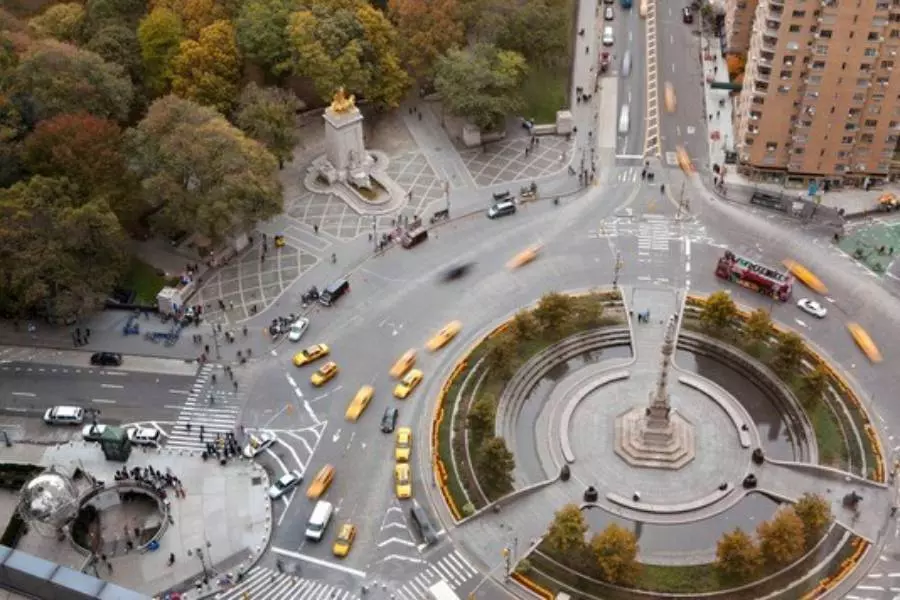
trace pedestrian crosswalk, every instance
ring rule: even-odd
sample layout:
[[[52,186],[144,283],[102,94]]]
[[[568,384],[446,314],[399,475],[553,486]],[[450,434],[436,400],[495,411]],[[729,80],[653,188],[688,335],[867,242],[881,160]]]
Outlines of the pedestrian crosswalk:
[[[214,438],[219,434],[234,432],[241,409],[240,392],[224,389],[229,382],[222,382],[219,388],[213,389],[210,384],[218,365],[205,364],[201,369],[194,384],[181,407],[175,424],[167,434],[167,446],[171,448],[182,448],[192,450],[204,450],[207,442]]]
[[[619,183],[633,183],[638,181],[640,177],[640,169],[636,167],[630,167],[619,170],[615,177],[615,181]]]
[[[428,588],[439,580],[444,580],[454,589],[458,588],[475,576],[479,572],[456,550],[452,550],[442,557],[412,579],[395,590],[396,597],[400,600],[418,600],[429,597]]]
[[[259,600],[359,600],[358,595],[335,585],[303,578],[293,574],[279,572],[275,570],[263,567],[254,567],[249,570],[238,584],[214,596],[218,600],[242,600],[246,599]]]
[[[670,227],[670,221],[665,218],[654,218],[656,215],[645,215],[644,220],[639,225],[637,238],[638,242],[638,254],[644,256],[649,255],[651,251],[656,252],[668,253],[669,249],[669,241],[673,237]]]

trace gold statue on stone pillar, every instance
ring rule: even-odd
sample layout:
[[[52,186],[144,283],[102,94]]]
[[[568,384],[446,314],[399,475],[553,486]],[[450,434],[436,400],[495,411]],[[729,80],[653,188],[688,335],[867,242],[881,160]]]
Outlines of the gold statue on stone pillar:
[[[330,108],[334,112],[340,114],[348,112],[355,108],[355,95],[347,95],[344,88],[342,87],[335,92]]]

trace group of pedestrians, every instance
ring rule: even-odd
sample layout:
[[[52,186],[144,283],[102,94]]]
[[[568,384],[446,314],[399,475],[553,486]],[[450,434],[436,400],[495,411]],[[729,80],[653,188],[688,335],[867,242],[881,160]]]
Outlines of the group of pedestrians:
[[[88,345],[91,331],[88,327],[83,331],[79,326],[72,334],[73,344],[75,347],[79,347],[83,345]]]
[[[240,446],[233,432],[226,432],[224,436],[217,432],[215,440],[206,443],[206,450],[202,453],[201,458],[205,461],[209,458],[213,457],[223,465],[227,464],[228,460],[240,456],[241,452]]]
[[[171,488],[177,498],[186,498],[186,493],[180,479],[174,475],[170,468],[167,467],[165,472],[153,468],[151,464],[143,468],[135,466],[130,470],[124,467],[113,474],[116,481],[122,481],[131,480],[147,484],[157,489],[165,497],[165,490]]]

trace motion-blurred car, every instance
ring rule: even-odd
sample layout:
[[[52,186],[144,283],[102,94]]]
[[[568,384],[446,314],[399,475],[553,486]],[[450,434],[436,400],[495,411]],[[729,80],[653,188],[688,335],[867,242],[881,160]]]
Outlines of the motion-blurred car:
[[[335,469],[332,465],[328,464],[320,469],[307,490],[307,497],[312,500],[316,500],[322,496],[327,490],[334,478]]]
[[[507,263],[507,267],[510,269],[518,268],[532,262],[540,253],[542,246],[538,244],[531,246],[520,252]]]
[[[406,351],[391,368],[389,372],[389,375],[394,378],[400,378],[415,364],[416,358],[416,353],[415,349],[411,349]]]
[[[287,473],[271,485],[267,492],[269,497],[274,500],[279,498],[301,483],[303,478],[302,474],[298,470],[294,470]]]
[[[412,495],[411,471],[408,463],[399,463],[395,465],[394,473],[395,483],[395,492],[398,499],[409,499]]]
[[[305,318],[298,318],[290,327],[288,337],[289,341],[296,342],[300,340],[308,328],[309,326],[309,319]]]
[[[798,308],[799,308],[805,312],[820,319],[825,317],[827,314],[827,309],[818,302],[805,298],[801,298],[797,303]]]
[[[335,377],[338,373],[339,369],[337,363],[333,361],[330,361],[321,366],[310,378],[312,385],[319,387],[323,385]]]
[[[406,374],[396,386],[393,393],[396,398],[401,399],[406,399],[414,390],[423,379],[423,372],[417,369],[413,369]]]
[[[82,432],[82,436],[85,441],[92,442],[98,442],[107,428],[108,426],[104,424],[91,424],[83,427]]]
[[[249,458],[253,458],[274,443],[276,438],[273,434],[267,432],[263,432],[259,434],[252,434],[249,436],[249,440],[243,450],[244,457]]]
[[[99,352],[92,354],[90,361],[91,365],[100,366],[121,366],[123,362],[122,354],[109,352]]]
[[[666,82],[665,85],[664,97],[666,109],[669,113],[675,112],[677,106],[676,97],[674,87],[670,82]]]
[[[324,344],[317,344],[307,348],[296,354],[293,358],[293,364],[298,367],[303,366],[321,358],[329,354],[330,351],[328,346]]]
[[[395,459],[397,463],[408,462],[410,458],[412,442],[412,429],[407,427],[403,427],[397,430],[395,448]]]
[[[442,348],[447,344],[458,334],[461,329],[462,323],[458,319],[447,324],[439,331],[426,343],[426,347],[428,350],[433,352]]]
[[[474,264],[471,262],[466,262],[453,267],[444,272],[442,276],[443,281],[453,281],[462,278],[467,274]]]
[[[370,385],[363,385],[358,391],[345,412],[345,418],[349,421],[354,422],[358,420],[369,404],[374,394],[374,388]]]
[[[342,558],[348,555],[352,547],[357,531],[356,526],[348,522],[341,525],[332,549],[333,555]]]

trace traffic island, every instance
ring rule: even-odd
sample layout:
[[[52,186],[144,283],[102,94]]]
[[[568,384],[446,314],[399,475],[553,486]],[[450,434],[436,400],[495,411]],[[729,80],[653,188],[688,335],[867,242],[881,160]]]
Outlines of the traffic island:
[[[493,417],[493,437],[505,441],[507,477],[510,489],[522,478],[517,464],[524,451],[512,443],[522,414],[542,433],[533,437],[540,447],[547,431],[555,432],[538,454],[548,481],[528,485],[488,505],[500,513],[484,509],[461,521],[460,531],[470,530],[481,539],[516,535],[537,541],[531,553],[515,554],[511,567],[517,578],[551,593],[563,591],[580,598],[664,597],[678,593],[702,593],[723,598],[756,598],[787,588],[780,597],[794,599],[834,585],[855,566],[877,536],[890,504],[880,441],[861,403],[838,372],[806,347],[789,357],[779,341],[784,334],[772,324],[755,356],[729,345],[728,340],[747,337],[739,310],[725,324],[737,332],[712,331],[701,317],[705,299],[687,298],[685,312],[661,291],[638,290],[631,298],[641,322],[631,324],[631,344],[636,354],[630,361],[568,369],[564,376],[555,375],[542,412],[523,412],[524,400],[544,384],[543,375],[572,357],[572,348],[584,349],[584,333],[570,335],[522,362],[500,382],[499,401],[485,409],[484,397],[468,397],[465,411],[456,411],[460,437],[469,438],[487,415]],[[676,338],[680,350],[712,357],[748,379],[747,386],[759,387],[777,408],[793,450],[789,461],[770,458],[754,418],[738,400],[715,382],[668,364],[674,322],[685,329]],[[832,412],[848,412],[845,422],[810,418],[810,383],[778,377],[777,372],[822,372],[825,382],[819,395],[832,394],[827,402],[844,402],[853,409],[830,403]],[[581,531],[564,544],[534,522],[537,507],[548,498],[558,502],[561,493],[572,497],[554,507],[572,518],[566,531]],[[787,527],[800,545],[775,559],[756,541]],[[745,502],[770,497],[786,505],[756,520],[747,519]],[[697,532],[713,528],[722,536],[709,551],[690,547]],[[741,543],[756,560],[736,570],[727,549]],[[493,467],[475,459],[470,465],[478,481],[496,477]],[[533,500],[520,500],[521,495],[545,484],[558,491]],[[503,345],[487,342],[479,358],[480,368],[492,368],[487,359]],[[662,538],[683,542],[681,551],[658,543]],[[830,439],[838,422],[844,452]],[[617,557],[615,569],[602,560],[611,553]],[[866,512],[859,511],[857,494],[865,498]],[[752,535],[734,533],[743,526]],[[471,367],[458,368],[457,378]],[[565,358],[554,363],[554,352]]]

